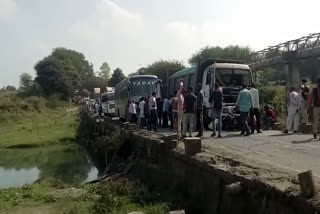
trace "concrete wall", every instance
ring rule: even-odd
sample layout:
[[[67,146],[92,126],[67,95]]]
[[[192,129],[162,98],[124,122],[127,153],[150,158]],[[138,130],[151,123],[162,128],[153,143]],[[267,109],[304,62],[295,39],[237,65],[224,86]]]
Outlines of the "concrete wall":
[[[141,132],[134,132],[130,138],[132,143],[136,157],[136,163],[133,172],[134,175],[146,183],[173,189],[182,193],[188,199],[185,204],[185,209],[191,213],[195,213],[199,214],[203,213],[224,214],[232,213],[243,214],[273,214],[277,213],[282,214],[314,214],[319,208],[313,205],[305,199],[279,190],[259,180],[249,179],[229,172],[216,165],[214,160],[207,156],[197,155],[193,157],[186,157],[182,149],[179,148],[172,150],[173,144],[171,140],[155,135],[151,137]],[[234,189],[227,186],[238,181],[241,185],[233,185]]]
[[[178,144],[175,135],[165,136],[159,134],[131,129],[129,124],[123,125],[117,122],[116,127],[122,126],[125,132],[129,141],[125,143],[131,151],[124,156],[130,157],[135,162],[134,166],[131,170],[131,174],[136,178],[148,184],[173,190],[183,194],[186,199],[184,206],[187,214],[251,214],[311,214],[320,213],[319,195],[309,200],[300,196],[298,184],[294,184],[289,181],[289,184],[282,189],[269,183],[270,180],[289,180],[291,175],[286,177],[287,173],[280,168],[280,174],[273,173],[272,168],[269,175],[264,175],[263,170],[258,173],[249,170],[237,171],[240,168],[244,168],[236,158],[225,158],[222,161],[203,150],[200,154],[190,157],[185,156],[182,143]],[[290,188],[296,190],[291,192]],[[260,179],[263,178],[270,177],[267,179]]]

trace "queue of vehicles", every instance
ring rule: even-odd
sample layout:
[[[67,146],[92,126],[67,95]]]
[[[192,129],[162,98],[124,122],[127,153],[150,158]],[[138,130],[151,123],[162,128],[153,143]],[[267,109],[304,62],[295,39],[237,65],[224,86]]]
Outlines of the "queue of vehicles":
[[[205,128],[208,128],[211,121],[211,113],[212,105],[209,101],[210,94],[214,88],[215,83],[218,82],[223,91],[223,128],[227,130],[231,130],[239,128],[240,124],[240,117],[239,112],[236,111],[236,100],[241,88],[242,83],[246,83],[246,85],[251,86],[253,82],[253,75],[249,66],[239,61],[218,59],[205,59],[200,61],[195,65],[189,68],[184,69],[175,73],[169,77],[168,86],[168,95],[173,95],[175,90],[178,90],[180,81],[183,80],[184,86],[186,88],[191,86],[195,89],[197,83],[201,83],[204,94],[204,103],[203,107],[204,111],[204,122]],[[161,85],[162,81],[156,76],[150,75],[141,75],[137,73],[129,76],[118,84],[115,88],[115,107],[116,115],[124,119],[128,119],[128,106],[131,101],[139,102],[140,98],[151,96],[152,92],[157,92],[157,97],[161,97]]]

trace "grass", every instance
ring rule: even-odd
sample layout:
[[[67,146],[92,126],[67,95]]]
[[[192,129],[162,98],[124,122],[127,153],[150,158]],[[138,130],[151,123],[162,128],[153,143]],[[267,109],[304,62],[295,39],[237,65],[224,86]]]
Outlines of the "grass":
[[[22,213],[24,214],[33,213],[40,213],[49,214],[53,213],[76,214],[83,214],[87,213],[96,214],[104,213],[113,214],[127,214],[128,212],[141,211],[147,214],[161,214],[168,213],[170,207],[177,208],[169,202],[161,202],[167,198],[166,194],[162,195],[160,193],[148,191],[141,183],[134,183],[125,179],[121,179],[117,181],[109,181],[96,184],[86,185],[81,185],[73,186],[64,184],[58,180],[50,179],[44,179],[35,184],[27,185],[21,188],[13,188],[0,190],[0,214]]]
[[[50,109],[45,106],[45,99],[37,98],[22,100],[13,96],[5,98],[0,96],[0,114],[2,115],[2,119],[0,122],[0,148],[22,148],[46,145],[75,137],[78,124],[78,114],[74,111],[67,111],[68,108],[72,108],[74,106],[69,106],[64,103],[55,109]],[[7,98],[10,101],[5,102]]]

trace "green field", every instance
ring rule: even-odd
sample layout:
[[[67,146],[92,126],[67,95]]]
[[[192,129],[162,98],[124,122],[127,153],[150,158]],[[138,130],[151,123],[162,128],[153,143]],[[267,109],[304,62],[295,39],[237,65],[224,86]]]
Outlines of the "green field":
[[[74,106],[63,103],[58,103],[56,108],[51,108],[47,107],[48,102],[42,98],[38,98],[20,99],[13,95],[7,96],[0,96],[0,148],[22,148],[46,145],[54,143],[75,137],[78,124],[78,115],[77,111],[74,111]]]

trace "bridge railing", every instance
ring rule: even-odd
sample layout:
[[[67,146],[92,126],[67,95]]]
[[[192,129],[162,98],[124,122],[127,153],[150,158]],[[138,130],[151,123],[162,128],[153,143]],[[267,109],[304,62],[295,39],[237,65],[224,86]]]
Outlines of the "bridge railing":
[[[271,46],[265,49],[258,51],[251,55],[248,64],[253,68],[251,69],[256,69],[277,64],[286,63],[298,60],[310,58],[315,57],[320,57],[320,33],[315,33],[300,38],[295,40],[291,40],[274,46]]]

